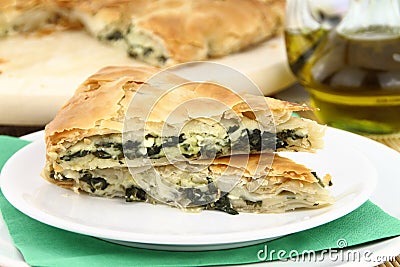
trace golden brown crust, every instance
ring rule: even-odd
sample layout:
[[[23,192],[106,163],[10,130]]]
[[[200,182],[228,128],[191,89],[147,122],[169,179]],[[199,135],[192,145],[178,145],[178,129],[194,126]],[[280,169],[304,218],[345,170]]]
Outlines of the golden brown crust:
[[[80,85],[73,96],[58,112],[55,117],[46,127],[46,137],[47,145],[56,145],[60,140],[67,141],[77,140],[94,134],[121,133],[123,129],[123,124],[128,106],[136,91],[141,85],[146,83],[147,79],[158,72],[157,68],[120,66],[109,66],[100,70]],[[189,83],[170,92],[156,102],[145,103],[154,106],[148,121],[163,123],[168,115],[179,105],[186,101],[204,97],[213,99],[226,105],[226,109],[231,109],[238,113],[242,113],[246,116],[246,112],[253,111],[258,108],[263,109],[267,107],[260,97],[250,97],[251,107],[241,97],[223,86],[211,83]],[[269,98],[265,98],[273,114],[277,113],[281,117],[290,117],[291,112],[308,109],[308,107]],[[171,79],[175,79],[174,83],[187,81],[172,74],[171,75]],[[217,113],[221,110],[210,110],[210,112]],[[261,102],[258,106],[252,102]],[[160,88],[145,88],[149,90]]]
[[[70,100],[65,104],[60,109],[53,120],[47,125],[45,130],[47,145],[55,145],[62,139],[65,141],[72,140],[77,138],[81,139],[95,133],[99,134],[104,133],[121,133],[123,125],[123,116],[126,108],[122,105],[118,105],[125,97],[129,97],[132,91],[134,91],[149,77],[159,70],[147,67],[105,67],[90,77],[83,83],[80,86]],[[126,84],[131,85],[128,90],[123,90]]]
[[[207,57],[216,57],[223,56],[264,40],[278,33],[282,28],[282,20],[284,1],[271,1],[267,5],[257,0],[248,0],[244,1],[240,0],[218,1],[201,0],[191,1],[184,0],[176,1],[172,2],[181,2],[180,8],[168,8],[163,10],[156,7],[157,12],[153,12],[138,19],[134,25],[159,37],[164,41],[166,49],[175,62],[184,62],[192,60],[201,60]]]
[[[214,173],[221,173],[225,172],[227,168],[231,167],[241,169],[243,170],[246,177],[254,177],[264,173],[268,174],[268,176],[276,176],[313,183],[317,181],[314,175],[312,174],[310,169],[303,165],[296,163],[290,159],[274,154],[254,154],[250,155],[239,155],[232,157],[224,157],[215,159],[210,167]],[[242,165],[246,162],[246,166]]]

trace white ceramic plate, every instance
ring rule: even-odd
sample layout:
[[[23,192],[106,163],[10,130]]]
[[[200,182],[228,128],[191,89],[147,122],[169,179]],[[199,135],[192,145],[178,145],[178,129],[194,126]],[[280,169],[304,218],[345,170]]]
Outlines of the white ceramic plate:
[[[284,153],[299,162],[306,164],[321,174],[328,172],[334,177],[331,192],[337,199],[334,205],[316,210],[298,211],[281,214],[250,214],[242,213],[236,216],[214,211],[206,211],[194,214],[181,212],[180,210],[160,205],[152,205],[144,203],[126,203],[120,199],[107,199],[75,194],[71,191],[60,188],[43,180],[39,175],[44,163],[45,150],[42,138],[17,152],[5,165],[1,177],[1,186],[3,193],[10,203],[27,215],[44,223],[63,229],[83,234],[125,243],[140,247],[174,250],[204,250],[237,247],[252,244],[314,227],[336,219],[354,210],[367,200],[373,191],[377,180],[375,164],[363,153],[354,148],[352,143],[359,141],[360,137],[350,134],[344,135],[338,130],[328,129],[325,148],[316,154],[302,153]]]
[[[348,133],[341,131],[337,131],[333,133],[339,140],[350,139],[342,145],[352,144],[353,148],[365,154],[372,161],[378,172],[378,184],[370,199],[372,201],[393,216],[400,219],[400,210],[396,201],[400,184],[400,179],[395,178],[400,176],[400,168],[396,167],[400,165],[400,153],[397,152],[383,145],[368,139],[360,137],[351,137]],[[356,262],[350,262],[338,260],[333,260],[328,257],[321,257],[320,253],[316,253],[320,260],[314,263],[308,262],[282,262],[278,261],[253,264],[258,267],[263,266],[271,267],[272,266],[292,266],[296,267],[301,266],[342,266],[346,265],[355,266],[367,266],[376,265],[385,261],[385,257],[394,256],[400,253],[400,236],[386,240],[373,242],[344,250],[344,252],[350,250],[363,252],[367,251],[373,253],[374,260],[367,262],[363,260]],[[0,266],[27,266],[18,250],[14,246],[4,223],[0,215]],[[25,137],[28,141],[36,140],[42,136],[42,132],[38,132]]]

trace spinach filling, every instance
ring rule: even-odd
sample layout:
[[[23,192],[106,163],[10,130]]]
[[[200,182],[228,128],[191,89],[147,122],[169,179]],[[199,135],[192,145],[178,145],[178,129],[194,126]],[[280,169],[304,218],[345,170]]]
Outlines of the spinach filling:
[[[131,45],[128,51],[128,55],[133,58],[136,59],[140,58],[141,57],[147,57],[151,55],[154,51],[154,49],[150,47],[147,47],[139,45]],[[164,63],[166,60],[165,58],[165,60]]]
[[[239,214],[232,206],[228,197],[229,193],[223,192],[221,192],[221,196],[217,201],[209,203],[205,206],[205,209],[212,210],[217,210],[225,212],[232,215],[235,215]],[[213,193],[218,193],[219,189],[216,188],[211,178],[207,177],[208,184],[209,190]]]
[[[105,190],[108,186],[109,184],[104,178],[100,177],[94,177],[89,173],[84,173],[84,175],[79,179],[82,181],[88,184],[91,191],[93,193],[97,190]]]
[[[162,64],[163,66],[167,61],[168,59],[169,58],[163,55],[161,55],[157,57],[158,62]]]
[[[133,58],[136,59],[144,59],[154,55],[155,52],[153,48],[148,46],[138,45],[140,44],[133,44],[135,45],[130,45],[128,49],[128,56]],[[164,65],[168,61],[168,57],[162,54],[155,57],[155,58],[160,65]],[[111,39],[114,40],[116,39]]]
[[[118,143],[108,142],[102,142],[94,145],[98,148],[114,148],[118,149],[122,151],[122,144]]]
[[[262,207],[262,201],[260,200],[261,201],[256,201],[254,202],[249,200],[245,200],[245,201],[248,206],[252,206],[256,208],[257,207]]]
[[[210,177],[207,177],[207,190],[203,191],[198,188],[179,188],[178,191],[182,193],[185,200],[190,200],[189,205],[194,206],[202,206],[213,201],[216,195],[217,197],[220,193],[220,191],[215,185]]]
[[[283,148],[287,147],[288,145],[287,141],[290,137],[293,140],[307,138],[307,135],[305,136],[297,134],[296,135],[296,131],[293,129],[286,129],[276,134],[277,141],[276,142],[276,149]]]
[[[261,133],[260,129],[255,129],[251,131],[247,129],[244,130],[242,130],[241,135],[238,142],[234,143],[233,146],[234,149],[242,150],[248,148],[249,146],[250,152],[258,152],[266,150],[271,150],[276,149],[285,148],[289,145],[287,141],[289,138],[293,140],[302,139],[308,136],[300,135],[296,133],[296,130],[292,129],[288,130],[284,130],[275,134],[274,133],[266,132]],[[227,131],[235,131],[231,128]]]
[[[227,134],[221,141],[216,140],[215,144],[195,144],[194,146],[200,146],[196,149],[190,142],[184,142],[190,138],[183,133],[178,137],[174,136],[168,137],[160,137],[156,135],[148,134],[145,137],[146,140],[153,139],[152,146],[145,147],[143,143],[137,141],[127,140],[124,144],[111,142],[103,142],[95,144],[95,150],[81,150],[74,153],[61,156],[60,159],[64,161],[69,161],[86,156],[90,154],[97,158],[104,159],[115,159],[120,160],[124,158],[124,154],[130,160],[146,156],[152,159],[158,159],[164,156],[162,148],[178,147],[185,158],[197,158],[201,156],[212,157],[218,157],[228,155],[232,147],[234,151],[247,151],[251,153],[269,150],[284,148],[288,146],[288,138],[293,140],[302,139],[308,137],[296,133],[296,130],[284,130],[276,134],[268,132],[262,132],[258,129],[251,130],[245,129],[242,130],[239,138],[231,143]],[[239,126],[233,126],[228,129],[229,134],[238,130]]]
[[[111,154],[110,154],[107,152],[103,150],[97,150],[91,153],[95,156],[95,157],[103,159],[107,159],[112,158]]]
[[[311,172],[313,175],[317,180],[319,185],[323,188],[325,187],[325,185],[322,181],[317,175],[316,172]]]
[[[80,150],[82,151],[78,151],[72,154],[62,156],[61,158],[60,156],[60,159],[66,161],[70,161],[76,158],[84,157],[85,156],[89,154],[90,152],[86,150]]]
[[[189,200],[191,205],[201,206],[207,210],[213,210],[222,211],[232,215],[240,214],[232,207],[227,192],[222,192],[216,187],[211,178],[207,178],[208,183],[207,186],[207,190],[203,191],[197,188],[181,188],[180,191],[184,193],[184,197]],[[93,193],[98,190],[105,190],[110,185],[103,177],[93,177],[93,175],[87,172],[83,172],[80,180],[88,185],[91,192]],[[136,186],[132,186],[125,189],[125,195],[124,197],[126,202],[146,201],[148,197],[146,192],[142,189]],[[53,170],[49,176],[54,179],[60,179],[57,177],[62,177],[62,180],[73,180],[72,178],[68,178],[59,173],[55,174]],[[253,202],[249,201],[245,202],[256,207],[262,205],[262,201]],[[212,202],[215,196],[222,194],[216,201]]]
[[[229,127],[229,128],[227,132],[229,134],[233,133],[234,132],[239,129],[239,126],[237,125],[236,125]]]
[[[65,155],[59,158],[64,161],[70,161],[74,159],[84,157],[90,154],[91,154],[96,157],[102,159],[107,159],[114,158],[119,160],[124,158],[122,148],[122,144],[118,143],[104,142],[96,144],[95,145],[96,149],[95,151],[85,150],[81,150],[74,153]],[[113,157],[110,153],[105,150],[108,148],[113,150],[117,152],[115,157]]]
[[[140,147],[141,143],[137,141],[128,140],[124,145],[121,145],[121,153],[125,153],[125,155],[128,159],[132,159],[137,158],[143,156],[142,152],[140,151]]]
[[[146,148],[147,152],[147,156],[150,158],[155,159],[153,158],[158,158],[157,155],[159,155],[161,151],[162,147],[163,146],[159,146],[155,145],[151,147],[148,147]]]
[[[74,179],[70,178],[67,177],[61,173],[56,173],[54,172],[56,171],[52,170],[49,175],[50,177],[51,178],[56,180],[65,181],[71,181]]]
[[[233,144],[233,149],[241,151],[246,150],[251,150],[248,152],[258,152],[266,150],[273,150],[275,147],[276,139],[274,133],[264,132],[261,135],[261,132],[258,128],[251,131],[247,129],[242,130],[239,140]]]
[[[206,210],[217,210],[225,212],[232,215],[236,215],[239,214],[232,206],[228,197],[228,193],[224,194],[225,194],[216,201],[208,204],[205,207]]]
[[[115,41],[123,39],[124,37],[121,31],[117,30],[114,31],[106,35],[105,38],[108,41]]]
[[[131,186],[125,190],[125,198],[126,202],[142,201],[146,201],[147,197],[147,196],[146,192],[142,189],[134,186]]]
[[[207,177],[207,190],[202,191],[198,188],[180,188],[179,192],[183,193],[185,200],[190,200],[189,206],[201,206],[207,210],[213,210],[222,211],[232,215],[239,214],[232,206],[228,197],[228,192],[221,192],[215,185],[210,177]],[[218,199],[214,201],[217,195]]]

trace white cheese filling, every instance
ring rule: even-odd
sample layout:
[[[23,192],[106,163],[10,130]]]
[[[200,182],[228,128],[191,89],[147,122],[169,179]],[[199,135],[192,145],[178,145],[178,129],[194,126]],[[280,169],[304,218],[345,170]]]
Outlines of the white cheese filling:
[[[66,170],[61,173],[55,173],[54,180],[73,180],[74,188],[94,195],[110,197],[120,197],[130,199],[132,189],[142,193],[138,196],[133,196],[133,200],[152,202],[166,203],[181,208],[202,206],[206,207],[210,203],[216,202],[225,192],[219,188],[218,178],[212,182],[213,173],[207,168],[195,173],[180,172],[169,166],[155,167],[162,180],[158,180],[153,175],[148,175],[148,171],[142,171],[143,177],[148,177],[139,181],[137,177],[133,178],[127,168],[115,168],[78,171]],[[268,178],[264,176],[257,178],[261,180],[259,189],[249,192],[247,178],[242,178],[226,196],[233,208],[244,211],[281,212],[298,208],[313,208],[332,203],[332,199],[329,195],[329,192],[318,183],[309,183],[277,176]]]

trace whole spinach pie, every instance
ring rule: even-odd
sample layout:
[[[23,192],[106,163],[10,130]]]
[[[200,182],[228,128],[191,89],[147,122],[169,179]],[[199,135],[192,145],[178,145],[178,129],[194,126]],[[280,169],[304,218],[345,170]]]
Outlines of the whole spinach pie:
[[[0,36],[4,36],[29,32],[39,32],[43,33],[67,29],[83,29],[100,41],[114,45],[126,51],[129,56],[155,66],[164,66],[178,63],[224,56],[239,51],[268,39],[282,32],[285,0],[140,0],[1,0],[0,5]]]

